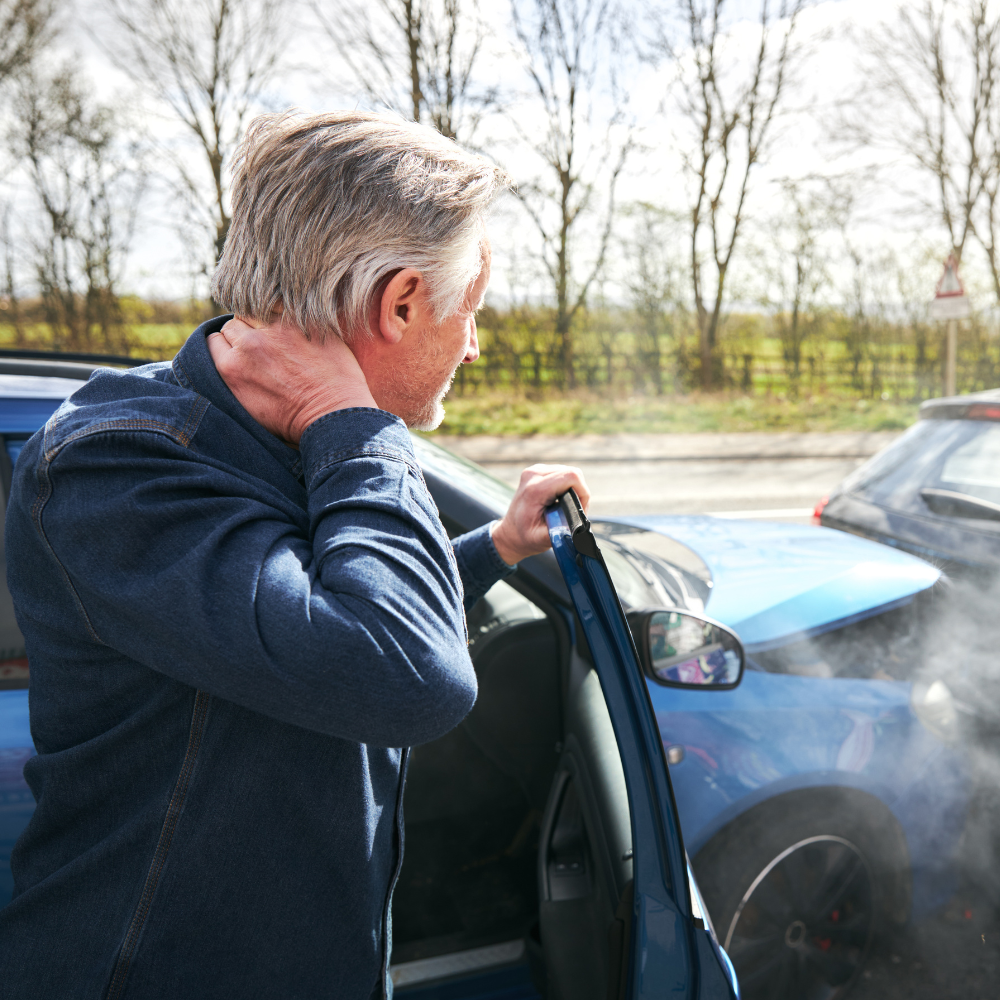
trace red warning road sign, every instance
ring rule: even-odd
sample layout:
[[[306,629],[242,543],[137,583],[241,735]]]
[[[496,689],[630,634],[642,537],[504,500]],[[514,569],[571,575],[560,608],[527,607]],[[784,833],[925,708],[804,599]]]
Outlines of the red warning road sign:
[[[965,294],[964,287],[958,273],[958,262],[953,254],[949,254],[945,262],[943,273],[936,286],[935,298],[945,298],[961,296]]]
[[[958,260],[950,253],[944,264],[944,270],[936,286],[935,297],[930,306],[931,319],[943,320],[966,319],[970,313],[969,301],[958,273]]]

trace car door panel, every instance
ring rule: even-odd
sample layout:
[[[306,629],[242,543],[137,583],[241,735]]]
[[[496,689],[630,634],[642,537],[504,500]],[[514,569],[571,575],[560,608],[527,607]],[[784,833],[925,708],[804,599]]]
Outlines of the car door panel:
[[[554,999],[617,997],[624,937],[631,924],[631,912],[619,913],[632,878],[631,830],[627,791],[615,737],[598,678],[592,666],[575,652],[571,658],[564,751],[560,759],[543,820],[539,858],[540,932],[550,967],[550,991]]]

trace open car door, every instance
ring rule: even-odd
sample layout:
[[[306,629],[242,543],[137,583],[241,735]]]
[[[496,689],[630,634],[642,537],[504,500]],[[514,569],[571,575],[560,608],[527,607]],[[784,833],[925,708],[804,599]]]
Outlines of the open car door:
[[[596,981],[608,1000],[650,1000],[667,996],[692,1000],[731,1000],[740,996],[732,966],[715,937],[687,862],[662,742],[648,694],[639,653],[595,537],[575,493],[569,491],[551,508],[546,516],[553,549],[576,612],[576,623],[592,661],[585,674],[598,679],[621,761],[589,752],[574,736],[571,717],[564,752],[543,819],[539,856],[540,925],[549,967],[550,994],[561,1000],[595,995]],[[570,704],[569,714],[588,712],[584,681]],[[596,910],[609,914],[607,941],[588,940],[604,922],[594,919]],[[628,816],[630,821],[585,822],[587,815]],[[615,786],[627,795],[627,805],[600,801],[616,795]]]

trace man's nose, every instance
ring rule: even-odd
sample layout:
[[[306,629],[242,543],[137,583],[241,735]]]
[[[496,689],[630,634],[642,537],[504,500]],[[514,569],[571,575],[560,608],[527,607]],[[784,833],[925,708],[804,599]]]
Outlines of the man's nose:
[[[474,317],[471,323],[471,331],[468,345],[468,349],[464,359],[464,363],[473,363],[480,357],[477,328]]]

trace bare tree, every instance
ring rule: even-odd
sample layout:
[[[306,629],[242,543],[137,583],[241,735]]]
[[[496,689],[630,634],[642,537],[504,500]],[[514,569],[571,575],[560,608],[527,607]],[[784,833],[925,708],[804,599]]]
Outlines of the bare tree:
[[[772,313],[774,326],[781,342],[783,360],[791,397],[797,397],[800,390],[804,343],[820,324],[819,292],[831,282],[828,266],[832,254],[822,237],[839,227],[846,216],[843,197],[833,186],[821,185],[819,190],[803,181],[786,181],[782,185],[784,195],[782,211],[771,227],[771,252],[763,270],[767,282],[764,303]]]
[[[728,278],[745,223],[752,178],[767,154],[786,95],[793,64],[802,54],[795,30],[805,0],[781,0],[776,7],[768,0],[758,0],[756,30],[748,59],[736,38],[726,0],[680,0],[662,21],[657,47],[659,56],[671,59],[676,67],[674,88],[663,109],[668,118],[685,122],[686,134],[678,144],[690,188],[688,237],[693,299],[699,331],[702,388],[710,389],[718,379],[721,359],[716,350]]]
[[[605,263],[613,229],[617,183],[633,144],[632,132],[624,116],[628,98],[617,81],[616,8],[613,0],[512,0],[515,33],[524,57],[533,99],[527,110],[518,108],[513,123],[523,142],[534,152],[542,164],[538,175],[519,184],[519,195],[541,238],[541,260],[551,284],[556,307],[555,326],[562,385],[572,387],[575,382],[573,358],[573,323]],[[579,256],[580,234],[589,217],[597,220],[597,233],[592,235],[593,254],[582,269]]]
[[[892,300],[897,285],[898,259],[891,248],[864,245],[851,239],[845,227],[843,235],[847,267],[847,277],[841,290],[842,308],[846,321],[843,337],[851,389],[860,396],[878,397],[882,391],[886,374],[884,370],[891,358],[894,305]],[[868,374],[867,386],[865,379],[866,369]]]
[[[55,0],[0,0],[0,84],[31,63],[38,51],[50,41],[54,32]]]
[[[359,86],[368,102],[389,107],[412,120],[427,122],[447,136],[470,142],[485,111],[495,103],[497,86],[482,86],[474,76],[474,68],[484,46],[487,31],[475,0],[378,0],[374,3],[342,0],[332,5],[314,0],[313,9],[350,75],[349,86]]]
[[[7,139],[25,169],[34,203],[34,213],[26,220],[22,242],[34,282],[40,290],[45,317],[57,349],[125,351],[129,343],[118,293],[146,176],[135,144],[124,139],[120,111],[95,102],[68,69],[47,78],[34,71],[21,74],[14,99],[14,121]],[[7,283],[13,293],[15,281],[8,261]]]
[[[682,302],[682,287],[686,277],[680,260],[673,251],[684,224],[683,218],[664,208],[646,203],[637,203],[626,207],[622,213],[631,224],[628,234],[621,243],[626,267],[624,280],[636,321],[635,382],[637,387],[651,386],[656,395],[664,394],[664,359],[670,348],[674,349],[676,359],[669,386],[674,391],[681,389],[683,358],[683,330],[686,318]]]
[[[990,158],[990,113],[998,95],[994,94],[998,37],[996,19],[990,17],[987,0],[954,3],[949,0],[925,0],[918,4],[900,6],[893,21],[883,25],[881,31],[861,42],[865,83],[850,106],[850,117],[843,127],[846,134],[870,147],[888,149],[906,158],[923,176],[912,195],[920,207],[945,228],[951,252],[960,260],[975,227],[974,214],[982,192],[982,172]]]
[[[4,208],[0,229],[0,244],[3,248],[4,257],[3,266],[3,291],[0,295],[0,319],[13,330],[15,346],[22,347],[26,344],[26,335],[17,283],[15,275],[15,262],[17,255],[16,243],[11,224],[12,207],[8,204]]]
[[[286,7],[278,0],[102,0],[113,25],[109,40],[100,40],[120,67],[139,79],[151,95],[168,109],[194,142],[198,153],[194,157],[163,142],[162,149],[176,170],[176,189],[189,225],[205,233],[212,252],[200,257],[196,270],[208,276],[221,253],[231,223],[226,169],[249,118],[274,75],[285,44]]]
[[[859,44],[866,85],[851,104],[841,130],[846,137],[870,147],[890,150],[916,170],[919,181],[906,192],[910,203],[942,227],[950,252],[961,262],[972,239],[983,248],[997,299],[1000,303],[1000,52],[1000,9],[994,0],[923,0],[918,4],[900,6],[894,19]]]

